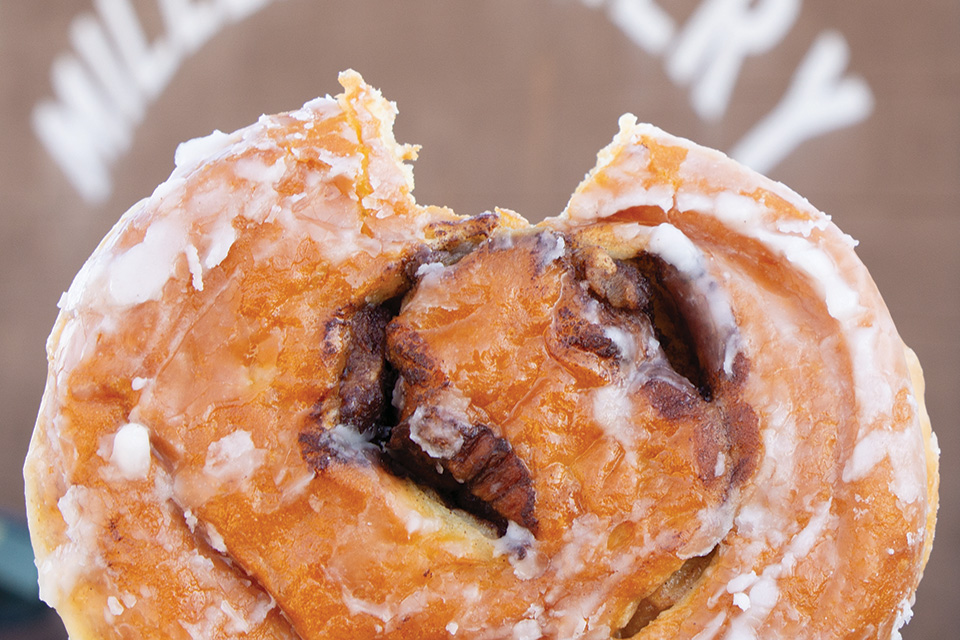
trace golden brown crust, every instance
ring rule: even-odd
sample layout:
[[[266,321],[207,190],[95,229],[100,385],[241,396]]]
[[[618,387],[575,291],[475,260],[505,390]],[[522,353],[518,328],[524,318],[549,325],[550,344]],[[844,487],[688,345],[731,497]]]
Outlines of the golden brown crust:
[[[416,151],[392,139],[393,106],[350,71],[341,76],[345,94],[183,147],[172,178],[127,213],[90,259],[65,297],[48,347],[50,375],[25,469],[28,507],[44,597],[60,610],[72,637],[456,638],[762,638],[845,637],[849,628],[886,639],[903,623],[930,549],[935,521],[938,453],[923,406],[920,368],[899,339],[876,289],[845,236],[798,196],[707,150],[627,119],[561,216],[533,226],[507,210],[470,218],[415,203],[409,161]]]

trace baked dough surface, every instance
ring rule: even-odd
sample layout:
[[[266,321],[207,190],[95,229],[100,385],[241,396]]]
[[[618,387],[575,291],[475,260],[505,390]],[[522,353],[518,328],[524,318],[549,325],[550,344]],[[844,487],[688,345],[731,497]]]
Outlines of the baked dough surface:
[[[300,110],[181,145],[172,177],[122,217],[65,293],[48,347],[50,373],[25,469],[29,517],[44,599],[58,609],[72,638],[611,638],[890,638],[906,620],[932,542],[937,500],[937,449],[923,405],[922,375],[847,236],[801,197],[720,155],[627,117],[561,215],[534,226],[508,210],[469,218],[413,200],[412,146],[396,144],[391,131],[396,108],[352,71],[343,73],[344,94],[310,102]]]

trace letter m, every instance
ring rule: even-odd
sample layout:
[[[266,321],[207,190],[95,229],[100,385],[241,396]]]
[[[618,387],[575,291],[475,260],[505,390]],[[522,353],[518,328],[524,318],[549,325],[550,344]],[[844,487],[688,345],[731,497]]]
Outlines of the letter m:
[[[131,141],[130,124],[116,109],[85,67],[73,55],[63,55],[54,62],[52,70],[52,82],[56,99],[42,101],[34,107],[32,118],[34,132],[69,180],[85,200],[91,203],[104,202],[112,193],[110,165],[129,148]]]

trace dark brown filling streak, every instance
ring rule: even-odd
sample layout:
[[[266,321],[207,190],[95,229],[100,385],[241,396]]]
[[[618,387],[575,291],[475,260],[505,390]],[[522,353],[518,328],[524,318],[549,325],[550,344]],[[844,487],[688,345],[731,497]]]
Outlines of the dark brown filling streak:
[[[346,309],[329,324],[330,351],[346,354],[337,391],[316,403],[312,425],[299,436],[303,459],[320,474],[333,463],[351,463],[361,459],[381,466],[397,476],[408,478],[454,509],[462,509],[490,525],[502,536],[511,520],[536,533],[535,496],[530,472],[511,446],[488,425],[468,423],[444,411],[437,398],[448,383],[414,331],[403,331],[390,321],[398,314],[403,297],[416,286],[418,267],[433,262],[453,265],[491,237],[498,224],[496,215],[486,214],[460,222],[434,225],[435,248],[420,248],[404,262],[405,286],[385,303]],[[697,351],[702,349],[681,309],[676,272],[659,258],[644,253],[631,260],[614,260],[599,247],[575,246],[565,237],[571,249],[563,259],[610,317],[641,313],[650,323],[672,369],[688,380],[697,397],[686,396],[667,383],[647,385],[645,391],[663,416],[680,415],[723,394],[740,387],[748,372],[745,357],[737,356],[732,377],[705,367]],[[716,554],[716,548],[705,556],[688,560],[657,589],[642,599],[629,622],[613,637],[630,638],[679,601],[695,585]],[[752,473],[759,444],[755,416],[748,406],[734,399],[721,412],[735,466],[731,481],[737,485]],[[557,339],[566,347],[612,361],[622,357],[619,348],[598,325],[577,317],[576,310],[558,309]],[[435,445],[449,444],[450,435],[458,437],[459,445],[454,455],[433,457],[411,438],[411,419],[400,420],[399,406],[413,401],[418,409],[419,430],[437,435]],[[371,445],[362,459],[345,451],[330,434],[335,425],[347,425]],[[401,377],[417,397],[394,399]]]
[[[490,237],[500,220],[493,214],[486,214],[455,223],[437,223],[427,231],[436,246],[419,248],[403,264],[405,286],[385,303],[344,310],[328,323],[327,352],[346,354],[337,390],[317,402],[312,413],[312,424],[299,435],[302,458],[319,473],[337,462],[373,461],[399,477],[407,477],[445,502],[449,507],[463,510],[490,524],[502,537],[510,520],[536,533],[537,525],[532,477],[507,440],[497,435],[489,425],[467,423],[443,411],[433,391],[438,391],[447,385],[437,364],[419,347],[417,334],[405,334],[390,325],[390,320],[398,314],[403,297],[416,285],[418,267],[432,262],[453,265]],[[411,388],[418,390],[415,406],[422,409],[416,418],[425,432],[457,435],[461,443],[454,456],[433,458],[412,439],[410,419],[402,420],[394,396],[401,373]],[[372,456],[359,458],[354,451],[345,450],[333,429],[342,424],[360,434],[370,445],[363,450]]]

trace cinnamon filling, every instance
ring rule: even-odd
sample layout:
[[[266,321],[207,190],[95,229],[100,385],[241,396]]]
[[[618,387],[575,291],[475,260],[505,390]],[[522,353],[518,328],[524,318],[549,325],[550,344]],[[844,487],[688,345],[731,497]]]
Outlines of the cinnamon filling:
[[[705,556],[690,558],[673,574],[652,593],[639,602],[633,615],[627,624],[614,635],[615,638],[630,638],[634,636],[656,619],[661,613],[673,607],[687,594],[691,591],[712,561],[716,554],[717,549],[715,548]]]
[[[495,423],[458,391],[444,365],[452,362],[449,343],[436,344],[435,334],[407,318],[406,308],[416,299],[431,313],[455,324],[463,306],[485,304],[471,277],[497,278],[497,260],[528,265],[531,291],[556,286],[558,268],[566,291],[546,312],[550,320],[540,339],[548,355],[578,378],[601,384],[623,384],[643,394],[664,418],[698,422],[697,439],[703,446],[698,474],[707,485],[730,476],[719,461],[734,455],[731,466],[745,478],[758,444],[752,440],[749,408],[739,403],[731,412],[712,402],[721,387],[728,390],[737,383],[704,368],[693,331],[673,282],[677,277],[661,259],[645,254],[630,260],[615,260],[598,246],[571,246],[571,238],[547,231],[494,235],[500,221],[491,213],[457,223],[434,225],[428,234],[433,245],[423,247],[401,265],[407,285],[386,303],[345,310],[330,325],[331,349],[342,355],[343,363],[338,389],[317,402],[312,424],[300,434],[301,455],[319,474],[332,464],[364,460],[411,479],[449,504],[491,524],[502,536],[511,520],[536,534],[539,526],[534,479],[527,465]],[[643,627],[703,568],[690,560],[675,577],[643,601],[623,633]],[[445,270],[450,282],[423,284]],[[542,275],[548,267],[555,271],[548,277]],[[751,441],[729,444],[730,438]]]
[[[409,477],[447,502],[492,524],[502,536],[511,520],[536,533],[532,479],[526,465],[515,454],[509,442],[484,424],[469,422],[445,409],[438,393],[447,383],[427,352],[418,351],[419,338],[389,324],[399,313],[400,295],[381,305],[365,305],[347,319],[334,323],[346,357],[336,393],[320,400],[313,411],[313,425],[300,434],[301,455],[319,473],[335,462],[356,462],[356,442],[345,444],[342,426],[359,436],[361,448],[396,475]],[[493,232],[500,220],[493,214],[485,214],[456,223],[436,223],[427,230],[434,246],[421,248],[403,265],[409,284],[402,293],[411,290],[423,265],[450,266],[471,252]],[[401,375],[409,392],[400,394],[395,387]],[[415,411],[399,412],[415,396]]]

